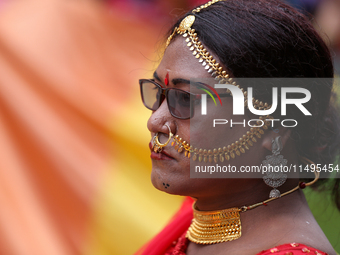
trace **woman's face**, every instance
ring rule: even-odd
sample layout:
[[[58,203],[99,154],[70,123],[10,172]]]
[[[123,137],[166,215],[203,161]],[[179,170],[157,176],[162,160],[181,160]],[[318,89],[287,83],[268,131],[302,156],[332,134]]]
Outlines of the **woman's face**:
[[[159,108],[153,112],[148,121],[148,128],[153,136],[158,132],[160,142],[164,143],[168,138],[169,131],[165,123],[171,128],[171,132],[186,141],[196,140],[194,147],[208,149],[218,148],[232,144],[244,135],[250,129],[241,125],[236,126],[231,129],[229,125],[219,125],[213,128],[213,119],[224,117],[224,119],[242,122],[241,121],[249,118],[246,116],[232,116],[232,97],[222,97],[223,107],[214,107],[212,100],[208,101],[208,112],[206,116],[202,116],[200,112],[200,106],[196,107],[195,115],[192,119],[184,120],[176,118],[170,114],[166,100],[164,100]],[[216,179],[190,178],[190,159],[184,156],[184,153],[179,153],[170,144],[164,147],[161,154],[152,152],[151,156],[152,162],[152,173],[151,177],[153,185],[157,188],[172,194],[184,195],[198,198],[199,197],[219,196],[234,192],[240,189],[245,190],[244,184],[240,187],[240,183],[246,184],[246,179],[239,180],[233,179]],[[183,80],[187,80],[201,78],[211,78],[211,76],[206,70],[192,54],[182,37],[176,37],[168,47],[160,64],[155,72],[155,81],[163,87],[173,88],[177,88],[195,93],[200,90],[191,87],[185,82],[177,82]],[[259,141],[244,154],[223,164],[239,166],[249,162],[253,165],[259,165],[267,153],[261,145],[261,141]],[[164,81],[168,74],[169,84],[166,86]],[[217,93],[225,93],[225,90],[219,89]],[[206,148],[206,144],[210,144],[210,148]]]

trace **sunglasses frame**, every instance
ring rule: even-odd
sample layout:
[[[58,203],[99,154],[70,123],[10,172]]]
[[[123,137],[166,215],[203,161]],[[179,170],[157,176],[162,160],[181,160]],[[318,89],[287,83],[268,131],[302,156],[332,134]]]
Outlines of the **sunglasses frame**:
[[[177,116],[173,113],[172,112],[170,108],[168,93],[170,90],[174,90],[182,92],[189,95],[195,99],[190,103],[193,103],[198,100],[201,99],[201,95],[199,94],[195,94],[181,89],[175,88],[164,88],[159,84],[152,79],[139,79],[140,89],[142,100],[145,107],[150,110],[155,111],[158,109],[164,100],[165,99],[167,100],[168,108],[171,115],[176,118],[181,119],[189,119],[193,117],[194,115],[194,108],[190,106],[190,116],[188,117],[179,117]],[[155,110],[148,107],[145,103],[143,95],[143,87],[142,89],[143,82],[149,82],[153,84],[159,88],[162,92],[160,96],[161,96],[161,101],[157,109],[155,109]]]
[[[201,99],[201,94],[195,94],[181,89],[175,88],[164,88],[159,84],[152,79],[139,79],[140,89],[142,100],[145,107],[150,110],[155,111],[158,109],[166,97],[169,111],[172,116],[179,119],[189,119],[193,117],[194,115],[194,107],[190,106],[190,116],[185,118],[176,116],[177,115],[173,114],[170,108],[168,95],[168,91],[171,90],[175,90],[183,92],[190,95],[193,99],[190,103],[192,104]],[[157,109],[155,110],[150,108],[145,104],[143,95],[143,91],[142,86],[143,82],[150,82],[157,86],[157,87],[161,89],[162,92],[161,97],[161,101]],[[220,98],[221,97],[233,97],[228,93],[219,93]],[[216,97],[218,96],[213,96]]]

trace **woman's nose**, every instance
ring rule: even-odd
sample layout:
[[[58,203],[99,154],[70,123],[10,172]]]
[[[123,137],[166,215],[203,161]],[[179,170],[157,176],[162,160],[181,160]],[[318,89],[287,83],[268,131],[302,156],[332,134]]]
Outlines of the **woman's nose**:
[[[167,101],[165,99],[157,110],[153,112],[149,119],[148,118],[147,126],[149,130],[152,134],[161,133],[169,134],[169,130],[168,127],[164,124],[167,124],[170,128],[172,133],[175,134],[176,130],[174,118],[170,113],[168,107]]]

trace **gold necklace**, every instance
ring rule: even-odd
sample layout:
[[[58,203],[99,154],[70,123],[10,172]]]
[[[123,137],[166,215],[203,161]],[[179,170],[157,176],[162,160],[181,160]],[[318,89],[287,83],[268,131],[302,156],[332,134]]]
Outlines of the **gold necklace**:
[[[278,198],[277,196],[249,206],[243,206],[239,208],[235,208],[213,211],[199,211],[196,207],[194,202],[193,207],[193,220],[187,232],[186,237],[192,242],[199,244],[213,244],[235,240],[241,237],[241,227],[240,212],[245,212],[248,210],[253,209],[261,205],[267,205],[267,203]],[[301,188],[302,189],[315,183],[318,179],[320,175],[319,169],[313,162],[306,158],[300,157],[300,161],[308,165],[314,165],[316,170],[314,172],[315,176],[314,180],[308,183],[301,182],[294,188],[282,194],[281,197],[289,194]]]
[[[237,239],[241,236],[241,231],[240,210],[236,208],[227,209],[219,211],[198,211],[195,207],[194,203],[193,208],[194,217],[190,226],[187,232],[186,237],[192,242],[199,244],[213,244],[222,242],[231,241]]]

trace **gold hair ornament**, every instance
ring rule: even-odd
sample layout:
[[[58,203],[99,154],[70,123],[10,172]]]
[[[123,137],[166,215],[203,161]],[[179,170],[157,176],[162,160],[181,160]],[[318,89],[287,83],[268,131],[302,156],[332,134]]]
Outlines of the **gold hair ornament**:
[[[258,127],[253,127],[244,135],[232,144],[222,148],[217,148],[209,150],[198,148],[194,148],[177,135],[173,139],[172,144],[178,152],[185,152],[185,156],[189,158],[192,156],[193,160],[208,162],[214,161],[216,163],[219,161],[224,162],[224,160],[229,160],[239,156],[247,150],[264,134],[264,130],[268,129],[270,122],[265,119],[273,119],[273,117],[268,115],[259,117],[260,121],[257,122]],[[229,83],[239,88],[243,92],[245,99],[245,105],[248,109],[247,98],[247,92],[233,81],[226,72],[207,50],[199,40],[197,34],[194,29],[191,28],[195,21],[195,15],[187,15],[181,22],[178,28],[176,27],[173,32],[168,38],[166,44],[167,48],[176,33],[182,35],[185,39],[187,45],[194,56],[211,75],[213,77],[220,83]],[[252,102],[255,109],[260,110],[267,110],[271,108],[270,104],[252,98]],[[217,2],[224,1],[222,0],[213,0],[193,10],[192,13],[198,13],[203,9],[208,7]],[[231,93],[228,89],[226,93]],[[261,127],[260,124],[264,124]]]
[[[190,241],[199,244],[212,244],[230,241],[237,239],[241,236],[241,227],[240,212],[244,212],[262,205],[267,205],[267,203],[278,198],[279,197],[271,198],[259,203],[248,206],[243,206],[239,208],[232,208],[223,210],[211,211],[199,211],[194,204],[193,209],[194,217],[188,230],[186,236]],[[301,156],[300,161],[308,165],[315,165],[314,172],[315,176],[314,180],[308,183],[300,182],[298,186],[282,194],[281,197],[289,194],[301,188],[302,189],[315,183],[318,179],[320,175],[319,168],[313,162],[306,158],[302,157]]]

